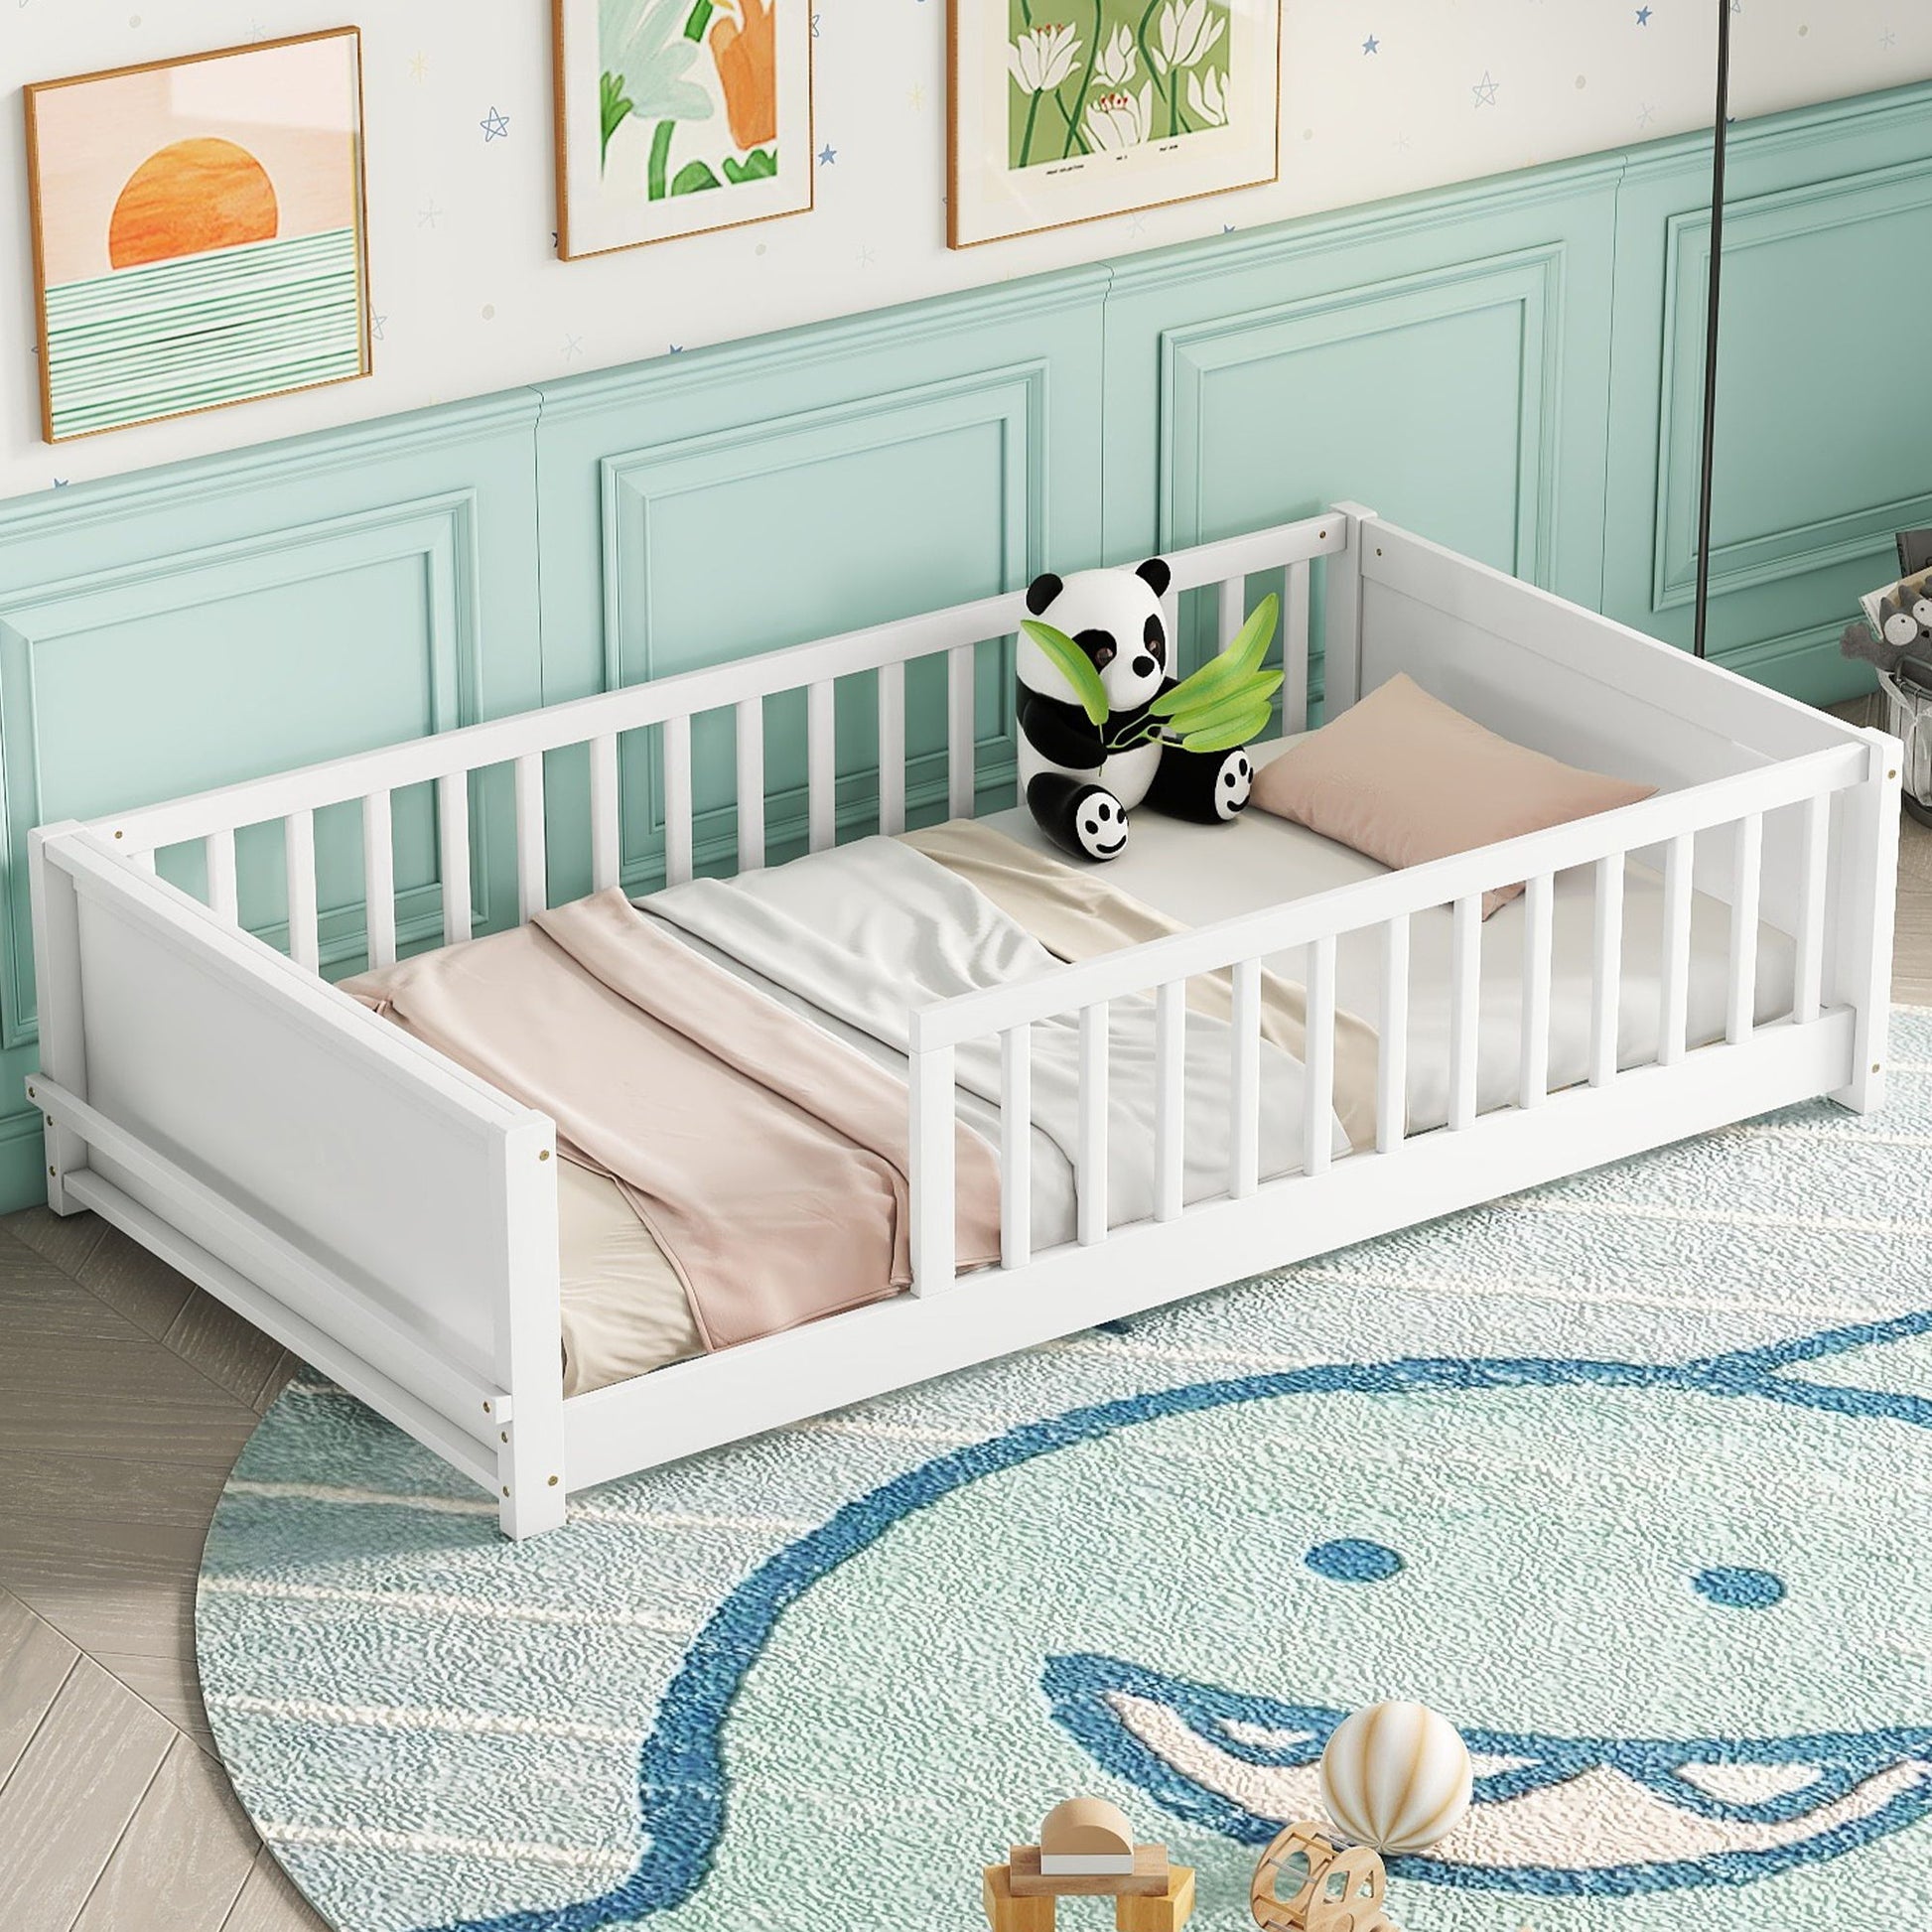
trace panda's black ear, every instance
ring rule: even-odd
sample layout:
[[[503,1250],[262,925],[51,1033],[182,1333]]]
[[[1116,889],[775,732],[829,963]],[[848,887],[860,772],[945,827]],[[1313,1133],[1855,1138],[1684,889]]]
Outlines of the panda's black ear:
[[[1153,557],[1136,566],[1135,574],[1148,584],[1158,598],[1165,596],[1172,582],[1172,569],[1165,559]]]
[[[1026,594],[1027,608],[1034,617],[1040,617],[1057,598],[1064,587],[1062,579],[1055,573],[1043,572],[1033,581]]]

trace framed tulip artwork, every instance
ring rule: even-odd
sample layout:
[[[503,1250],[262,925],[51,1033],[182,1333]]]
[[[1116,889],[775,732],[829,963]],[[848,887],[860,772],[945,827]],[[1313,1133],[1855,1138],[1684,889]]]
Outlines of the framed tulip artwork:
[[[809,210],[813,197],[811,93],[812,0],[554,0],[559,254],[571,259]]]
[[[1162,204],[1273,182],[1278,176],[1280,0],[951,0],[951,90],[949,242],[963,247]]]

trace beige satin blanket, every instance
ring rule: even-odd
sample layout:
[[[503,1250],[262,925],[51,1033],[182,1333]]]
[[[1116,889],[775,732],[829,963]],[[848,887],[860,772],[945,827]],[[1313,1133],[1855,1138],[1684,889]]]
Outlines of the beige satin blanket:
[[[909,1283],[907,1108],[904,1085],[822,1031],[700,958],[650,923],[615,890],[539,915],[534,924],[388,967],[345,983],[344,989],[558,1124],[560,1155],[614,1180],[677,1273],[706,1347],[722,1347],[888,1296]],[[962,1127],[955,1136],[959,1265],[983,1266],[999,1255],[998,1164],[986,1142]]]
[[[900,839],[969,883],[1061,961],[1080,961],[1188,929],[1184,924],[1111,885],[1103,867],[1074,867],[1033,851],[1004,834],[972,820],[955,820],[899,835]],[[1351,1013],[1336,1012],[1334,1106],[1353,1150],[1373,1147],[1376,1129],[1377,1035],[1372,1027]],[[1307,999],[1304,987],[1265,970],[1262,975],[1262,1035],[1299,1061],[1306,1059]],[[1232,972],[1227,969],[1188,980],[1185,997],[1190,1010],[1224,1023],[1232,1012]],[[1203,840],[1203,863],[1212,863],[1211,840]]]

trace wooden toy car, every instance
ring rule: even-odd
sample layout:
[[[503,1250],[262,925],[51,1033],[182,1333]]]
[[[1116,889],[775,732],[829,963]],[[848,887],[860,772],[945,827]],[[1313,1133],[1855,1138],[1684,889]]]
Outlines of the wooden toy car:
[[[1401,1932],[1383,1908],[1387,1877],[1381,1857],[1367,1846],[1340,1851],[1312,1821],[1293,1823],[1271,1842],[1256,1869],[1250,1892],[1251,1915],[1262,1932]],[[1277,1883],[1285,1867],[1292,1882],[1299,1881],[1295,1895],[1285,1900],[1278,1895]]]

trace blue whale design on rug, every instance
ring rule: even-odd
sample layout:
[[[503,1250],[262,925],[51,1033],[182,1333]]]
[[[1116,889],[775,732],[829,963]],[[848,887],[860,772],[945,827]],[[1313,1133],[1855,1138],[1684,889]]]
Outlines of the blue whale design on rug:
[[[1886,1382],[1883,1353],[1932,1335],[1930,1310],[1674,1364],[1534,1356],[1339,1362],[1145,1390],[1026,1422],[911,1466],[846,1504],[759,1565],[724,1598],[689,1645],[642,1746],[636,1790],[643,1852],[621,1883],[564,1905],[460,1921],[461,1932],[582,1932],[675,1913],[701,1891],[734,1825],[727,1724],[784,1624],[818,1589],[887,1540],[976,1490],[1031,1470],[1136,1437],[1142,1503],[1092,1499],[1125,1557],[1132,1523],[1235,1456],[1265,1459],[1270,1433],[1251,1424],[1259,1407],[1335,1404],[1335,1431],[1380,1430],[1391,1491],[1367,1535],[1279,1551],[1284,1592],[1311,1577],[1310,1602],[1338,1602],[1413,1587],[1398,1635],[1431,1613],[1431,1557],[1489,1533],[1506,1544],[1490,1583],[1510,1578],[1506,1499],[1486,1494],[1485,1449],[1564,1420],[1610,1448],[1629,1436],[1710,1461],[1707,1521],[1592,1522],[1574,1551],[1534,1552],[1517,1580],[1549,1621],[1553,1647],[1616,1626],[1623,1599],[1668,1599],[1698,1671],[1753,1654],[1739,1620],[1840,1613],[1859,1551],[1835,1559],[1829,1525],[1780,1522],[1748,1493],[1767,1448],[1867,1483],[1875,1464],[1846,1452],[1848,1431],[1932,1429],[1932,1400]],[[1603,1898],[1743,1885],[1871,1845],[1921,1822],[1932,1806],[1932,1689],[1919,1671],[1916,1708],[1863,1727],[1678,1733],[1468,1726],[1479,1775],[1472,1819],[1437,1853],[1392,1862],[1391,1873],[1455,1890]],[[1116,1782],[1156,1802],[1167,1817],[1249,1847],[1314,1807],[1313,1766],[1346,1702],[1299,1702],[1293,1675],[1239,1684],[1189,1677],[1130,1656],[1045,1650],[1035,1661],[1049,1719]],[[1467,1495],[1466,1521],[1404,1512],[1404,1451],[1440,1459],[1448,1449],[1470,1458],[1445,1493],[1436,1470],[1420,1472],[1433,1497]],[[1210,1587],[1161,1633],[1171,1652],[1196,1632],[1218,1656],[1255,1600],[1223,1602]],[[1519,1503],[1546,1521],[1592,1500],[1556,1485]],[[1463,1641],[1482,1619],[1464,1620],[1444,1594],[1438,1636]],[[1642,1707],[1641,1678],[1664,1660],[1631,1657],[1631,1704]],[[1441,1673],[1424,1645],[1411,1668],[1425,1680]],[[1047,1542],[1069,1529],[1064,1513],[1037,1526]],[[1863,1380],[1834,1379],[1834,1365],[1875,1371]],[[1072,1598],[1085,1621],[1107,1624],[1089,1600]],[[1802,1562],[1817,1544],[1823,1587]],[[1246,1413],[1251,1425],[1231,1435],[1225,1419]],[[888,1612],[917,1613],[917,1591]],[[1790,1497],[1766,1480],[1772,1510]],[[1405,1519],[1419,1547],[1400,1550]],[[1836,1637],[1858,1642],[1855,1616]],[[1589,1569],[1563,1566],[1595,1550]],[[1733,1689],[1713,1677],[1714,1702]]]

